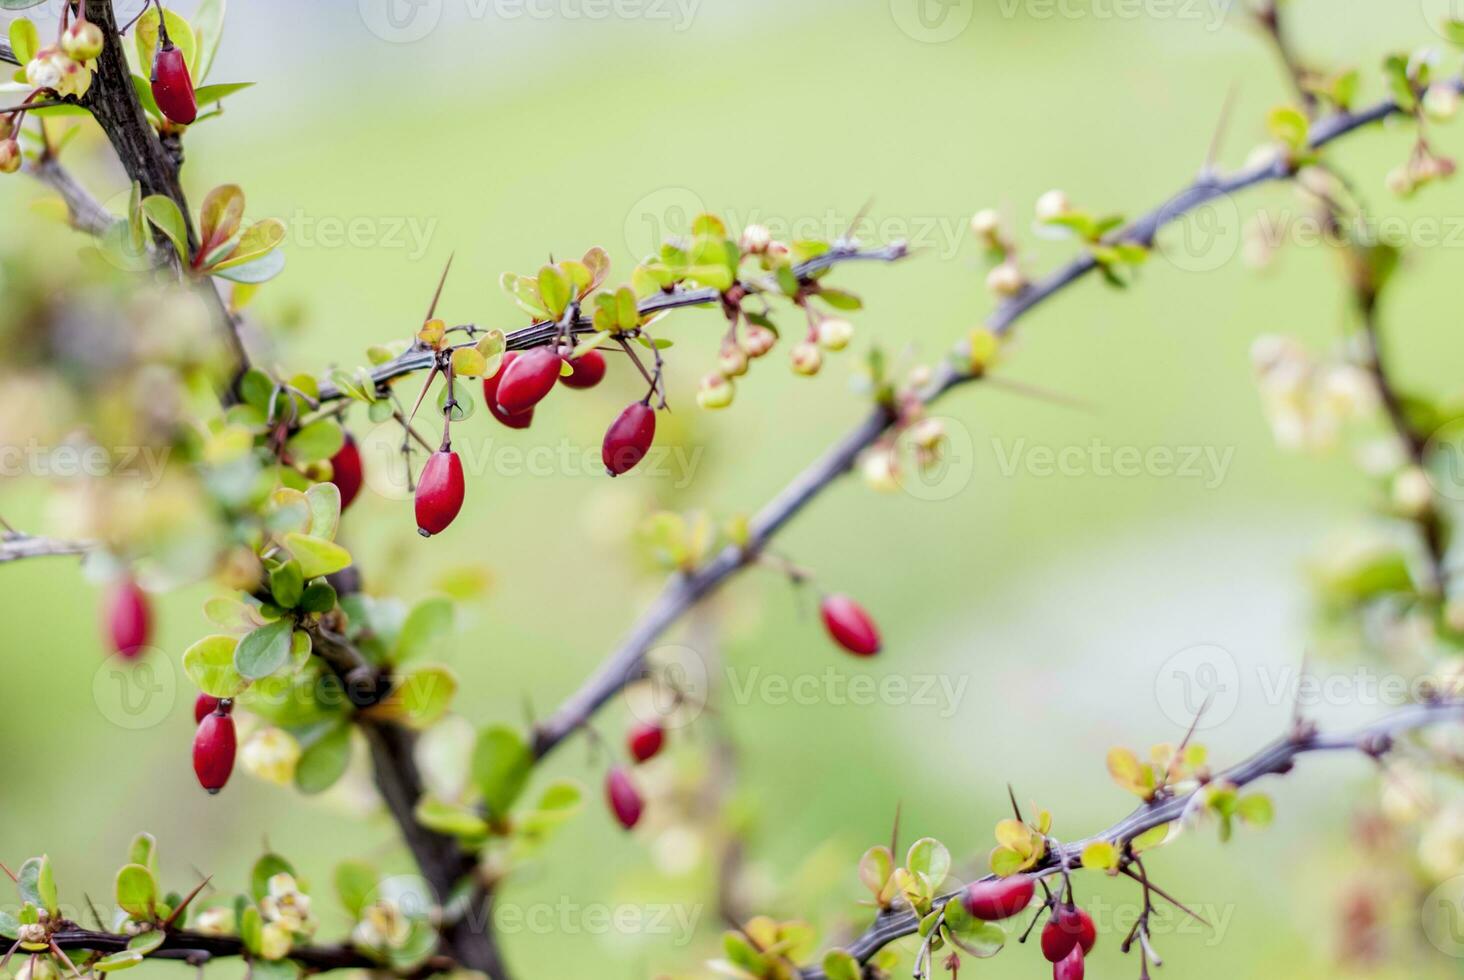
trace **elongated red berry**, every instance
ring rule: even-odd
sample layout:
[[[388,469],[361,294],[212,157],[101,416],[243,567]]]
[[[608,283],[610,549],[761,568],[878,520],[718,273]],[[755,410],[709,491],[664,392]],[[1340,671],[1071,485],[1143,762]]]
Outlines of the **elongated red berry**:
[[[636,762],[645,762],[658,754],[664,745],[665,739],[665,730],[660,725],[652,723],[643,723],[632,728],[627,735],[627,749]]]
[[[1081,909],[1059,905],[1043,929],[1041,935],[1041,945],[1044,957],[1054,963],[1064,960],[1074,948],[1078,948],[1085,956],[1096,943],[1096,929],[1090,916]]]
[[[439,533],[448,527],[460,511],[465,495],[465,485],[461,460],[455,452],[440,449],[429,457],[418,482],[415,499],[415,512],[419,533],[426,537]]]
[[[105,599],[105,619],[107,639],[112,649],[127,660],[139,657],[151,638],[151,613],[148,597],[132,578],[126,577],[112,586]]]
[[[639,822],[644,806],[641,796],[628,773],[620,767],[613,767],[608,773],[606,779],[606,795],[607,801],[616,819],[624,829],[630,830]]]
[[[216,698],[201,692],[197,696],[194,707],[195,723],[200,724],[206,716],[218,711],[222,702]]]
[[[332,474],[331,482],[335,484],[340,494],[342,511],[348,507],[356,498],[362,486],[364,474],[362,461],[359,448],[353,436],[347,433],[342,448],[331,458]]]
[[[572,369],[572,374],[559,377],[560,383],[573,389],[590,389],[599,384],[606,374],[607,366],[604,356],[598,350],[591,350],[577,358],[570,357],[567,349],[561,347],[561,353]]]
[[[515,415],[530,410],[550,392],[560,377],[561,358],[556,350],[548,347],[538,347],[525,352],[502,369],[496,395],[498,405],[507,415]]]
[[[193,123],[197,117],[197,105],[193,83],[182,50],[165,39],[157,50],[152,71],[152,92],[157,106],[168,119],[176,124],[187,125]]]
[[[963,896],[963,903],[966,909],[973,917],[985,921],[998,921],[1015,915],[1026,909],[1033,897],[1035,889],[1034,879],[1027,875],[1019,874],[1004,878],[970,883]]]
[[[493,417],[505,426],[515,429],[527,429],[533,420],[533,408],[517,414],[509,414],[499,406],[497,398],[499,386],[510,365],[520,356],[519,352],[508,352],[504,356],[499,369],[493,376],[484,380],[484,401]]]
[[[655,416],[653,410],[645,403],[635,402],[624,409],[607,430],[602,446],[602,460],[609,475],[613,477],[627,472],[640,462],[649,450],[655,436]]]
[[[1084,952],[1080,946],[1074,946],[1067,956],[1053,965],[1053,974],[1054,980],[1083,980],[1085,971]]]
[[[193,762],[196,775],[204,789],[213,794],[222,789],[229,780],[234,764],[237,746],[234,722],[231,716],[217,710],[201,719],[193,741]]]
[[[846,596],[832,593],[823,599],[820,610],[826,630],[834,641],[847,651],[858,656],[871,656],[879,652],[882,646],[881,637],[873,620],[859,604]]]

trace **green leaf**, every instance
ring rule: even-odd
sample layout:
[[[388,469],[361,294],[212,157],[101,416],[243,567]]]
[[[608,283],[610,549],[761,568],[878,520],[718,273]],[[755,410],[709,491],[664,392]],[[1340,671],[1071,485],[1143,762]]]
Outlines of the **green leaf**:
[[[135,920],[147,920],[152,916],[157,898],[157,888],[152,873],[146,867],[136,864],[129,864],[120,869],[116,878],[116,903]]]
[[[9,38],[12,51],[19,63],[24,65],[33,59],[40,46],[39,30],[33,21],[22,17],[11,23],[9,30]],[[36,4],[44,0],[35,0]],[[7,9],[19,9],[11,7]]]
[[[349,567],[351,563],[351,555],[345,548],[326,539],[291,531],[284,536],[284,544],[300,564],[305,578],[310,579],[335,573]]]
[[[144,962],[144,954],[137,950],[127,949],[106,956],[96,962],[92,965],[95,970],[104,973],[115,972],[137,966]]]
[[[414,811],[415,817],[421,825],[439,833],[472,840],[484,838],[489,834],[489,824],[480,816],[465,806],[442,801],[427,795],[419,801]]]
[[[159,41],[159,21],[156,6],[145,12],[134,26],[133,31],[140,67],[145,72],[151,71]],[[169,8],[166,12],[166,27],[170,39],[182,52],[195,82],[199,77],[196,70],[197,48],[193,31],[187,20]]]
[[[306,586],[302,595],[299,607],[308,613],[321,614],[329,612],[338,604],[338,596],[335,589],[325,579],[318,579]],[[296,636],[304,636],[308,639],[308,635],[298,632]]]
[[[226,184],[215,188],[205,197],[200,210],[200,226],[201,250],[206,254],[218,248],[238,233],[242,221],[245,205],[245,195],[238,185]]]
[[[146,112],[154,118],[161,118],[162,114],[156,103],[151,87],[149,79],[134,73],[131,77],[135,93]]]
[[[223,88],[228,86],[200,86],[201,82],[208,76],[220,46],[225,20],[226,0],[201,0],[194,12],[194,27],[198,51],[195,67],[194,80],[199,106],[205,105],[201,96],[206,88]]]
[[[195,98],[197,105],[201,108],[214,104],[231,95],[255,86],[255,82],[241,82],[239,83],[224,83],[202,86],[196,89]]]
[[[282,668],[290,660],[293,624],[290,619],[281,619],[254,630],[240,641],[234,653],[234,666],[242,677],[255,680],[269,676]]]
[[[295,782],[298,789],[307,794],[314,794],[322,792],[334,785],[345,773],[349,765],[351,754],[350,727],[343,725],[328,733],[305,749],[296,765]]]
[[[293,560],[284,563],[269,572],[270,589],[275,601],[281,608],[292,609],[299,605],[304,589],[304,579],[299,563]]]
[[[156,929],[133,936],[128,943],[128,950],[133,951],[145,956],[157,950],[163,943],[166,938],[166,933]]]
[[[550,315],[557,319],[562,316],[569,303],[572,296],[571,284],[567,276],[557,266],[545,265],[540,270],[537,283],[539,294]]]
[[[1267,795],[1258,793],[1244,796],[1237,802],[1236,815],[1245,822],[1257,827],[1265,827],[1270,825],[1274,818],[1274,808],[1271,800]]]
[[[906,866],[911,872],[921,875],[928,883],[932,889],[937,889],[948,875],[951,865],[951,859],[948,849],[938,841],[932,838],[922,838],[912,844],[907,854]]]
[[[184,670],[195,685],[204,693],[217,698],[235,698],[244,691],[248,683],[235,667],[234,660],[238,641],[235,637],[223,635],[213,635],[202,638],[185,651],[182,658]]]
[[[332,419],[320,419],[303,427],[287,440],[286,450],[294,463],[307,463],[328,460],[337,454],[344,444],[344,433],[339,423]]]
[[[1119,858],[1118,852],[1112,843],[1105,841],[1095,841],[1084,848],[1081,858],[1082,867],[1106,871],[1117,867]]]
[[[156,851],[156,841],[153,835],[144,832],[136,835],[131,843],[129,850],[129,863],[140,865],[149,869],[153,868]]]
[[[359,918],[363,909],[370,903],[377,889],[379,877],[378,872],[370,865],[360,860],[346,860],[337,865],[333,877],[337,895],[345,909],[354,918]]]
[[[541,796],[533,810],[519,814],[514,821],[514,832],[520,836],[538,841],[569,820],[582,808],[583,792],[577,784],[567,781],[559,781],[549,786]]]
[[[333,482],[313,484],[305,493],[309,504],[310,514],[309,536],[329,541],[333,541],[337,533],[341,511],[341,501],[339,489]]]
[[[375,709],[378,713],[413,729],[425,729],[439,720],[449,707],[458,687],[457,679],[451,671],[442,666],[423,666],[398,676],[391,692]]]
[[[255,863],[251,870],[250,878],[252,895],[256,901],[262,900],[268,893],[268,880],[278,874],[286,874],[292,877],[298,877],[292,865],[280,855],[272,852],[266,852]]]
[[[474,749],[471,767],[472,780],[481,794],[491,816],[503,818],[525,787],[533,767],[533,755],[529,746],[515,729],[503,725],[486,727],[480,734]]]
[[[267,282],[280,274],[286,265],[285,252],[276,250],[242,265],[213,266],[208,270],[209,274],[240,284],[251,285]]]
[[[286,235],[285,225],[276,218],[268,218],[251,226],[242,234],[238,243],[227,259],[215,264],[210,271],[215,272],[248,264],[274,251],[283,241]]]
[[[1305,114],[1300,110],[1291,106],[1280,106],[1272,109],[1267,116],[1267,127],[1272,136],[1293,150],[1300,150],[1307,147],[1309,136],[1309,125]]]
[[[844,950],[832,950],[825,954],[822,963],[822,969],[828,980],[860,980],[863,975],[861,968],[856,958]]]
[[[54,881],[50,885],[51,899],[48,903],[42,881],[49,876],[49,860],[44,857],[33,857],[26,860],[21,866],[17,874],[17,886],[22,902],[30,903],[38,907],[45,908],[49,911],[54,903]]]
[[[451,600],[441,597],[432,597],[419,602],[411,611],[404,622],[391,658],[393,663],[402,663],[433,650],[452,632],[454,623],[454,606]]]
[[[187,227],[185,219],[177,204],[171,198],[161,195],[151,195],[142,200],[142,209],[149,221],[169,238],[181,260],[186,264],[189,260]]]

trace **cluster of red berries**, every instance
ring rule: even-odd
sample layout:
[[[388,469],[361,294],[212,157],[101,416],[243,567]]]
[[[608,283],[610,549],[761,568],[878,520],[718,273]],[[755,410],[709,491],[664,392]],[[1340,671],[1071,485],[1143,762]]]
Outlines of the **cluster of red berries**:
[[[632,829],[639,821],[644,809],[644,800],[627,770],[619,766],[613,766],[607,773],[605,784],[607,802],[618,823],[626,830]],[[666,733],[662,726],[655,723],[643,723],[633,727],[627,734],[626,741],[627,751],[636,764],[644,763],[657,755],[664,748]]]
[[[147,595],[131,576],[126,576],[112,585],[104,598],[104,627],[108,643],[117,654],[127,660],[139,658],[150,641],[152,629],[152,615]]]
[[[1040,944],[1044,957],[1053,964],[1054,980],[1082,980],[1084,973],[1084,959],[1096,944],[1096,928],[1091,917],[1084,911],[1071,904],[1058,903],[1041,933]],[[968,886],[962,896],[963,906],[972,916],[983,921],[997,921],[1015,916],[1028,908],[1035,894],[1035,881],[1030,875],[1018,874],[1007,877],[975,882]]]
[[[201,786],[211,794],[216,794],[226,785],[233,770],[237,747],[237,741],[232,711],[232,700],[219,699],[200,693],[195,701],[194,712],[197,727],[192,748],[194,769]]]
[[[544,347],[505,354],[498,372],[483,382],[484,398],[493,417],[509,428],[524,429],[531,424],[535,408],[559,383],[571,388],[588,389],[598,385],[607,372],[604,356],[593,349],[575,358],[566,347]],[[417,483],[415,509],[419,533],[427,537],[445,530],[459,514],[466,492],[461,458],[446,445],[430,456]],[[647,454],[655,436],[655,415],[647,400],[632,403],[610,424],[602,444],[602,461],[610,477],[621,475],[636,466]],[[562,374],[563,364],[569,364],[570,373]]]

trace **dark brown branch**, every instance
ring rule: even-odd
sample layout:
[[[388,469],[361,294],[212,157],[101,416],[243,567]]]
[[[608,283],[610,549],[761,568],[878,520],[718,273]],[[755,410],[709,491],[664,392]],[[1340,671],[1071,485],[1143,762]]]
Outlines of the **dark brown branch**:
[[[104,207],[52,156],[44,156],[27,168],[27,172],[59,194],[67,207],[71,226],[77,230],[100,238],[118,219]]]
[[[794,268],[799,279],[806,283],[814,272],[850,261],[896,261],[909,255],[908,248],[901,242],[880,248],[862,249],[852,244],[837,245],[828,252]],[[641,316],[682,308],[711,305],[721,303],[722,293],[710,287],[655,295],[638,304]],[[423,349],[412,349],[391,361],[374,368],[370,373],[371,380],[378,390],[390,380],[432,367],[434,360],[433,352]],[[563,333],[564,326],[556,321],[543,320],[505,334],[508,350],[521,350],[544,345]],[[568,326],[576,336],[595,333],[592,315],[579,315]],[[321,404],[347,397],[336,385],[327,383],[321,387],[320,400]],[[470,341],[456,346],[472,346],[476,341]],[[476,328],[469,335],[481,331]]]
[[[36,557],[67,556],[77,556],[84,555],[96,548],[95,542],[61,540],[20,533],[7,532],[0,535],[0,564]]]
[[[19,66],[20,64],[8,42],[0,39],[0,61],[14,65]]]
[[[643,654],[685,611],[749,563],[750,557],[827,486],[850,469],[860,452],[877,442],[894,420],[883,407],[877,408],[820,459],[789,484],[754,520],[748,550],[730,546],[696,571],[672,579],[622,643],[599,668],[550,718],[537,727],[534,744],[538,756],[546,755],[627,684],[641,675]],[[1294,170],[1281,158],[1224,176],[1205,174],[1158,207],[1113,234],[1109,239],[1152,246],[1160,229],[1212,200],[1261,184],[1291,178]],[[1026,313],[1098,269],[1098,261],[1088,251],[999,306],[986,321],[989,329],[1006,336]],[[1310,145],[1317,150],[1347,134],[1399,112],[1397,102],[1387,100],[1359,113],[1342,112],[1322,120],[1312,127]],[[928,405],[958,385],[976,379],[947,362],[919,398]],[[1456,79],[1448,83],[1464,92],[1464,80]]]
[[[1446,701],[1411,706],[1397,711],[1372,724],[1347,734],[1328,735],[1312,732],[1281,738],[1237,765],[1213,777],[1241,788],[1266,776],[1290,773],[1298,756],[1321,752],[1359,752],[1374,757],[1387,751],[1397,736],[1432,725],[1464,722],[1464,701]],[[1123,846],[1147,831],[1182,818],[1203,788],[1145,804],[1100,834],[1067,844],[1047,855],[1033,871],[1037,874],[1050,874],[1064,863],[1077,867],[1085,847],[1100,840]],[[867,931],[845,949],[862,963],[893,941],[916,932],[919,919],[909,911],[889,910],[881,913]],[[803,980],[824,980],[822,969],[811,968],[802,972]],[[942,904],[957,893],[940,896],[935,904]],[[995,879],[994,874],[980,880]]]

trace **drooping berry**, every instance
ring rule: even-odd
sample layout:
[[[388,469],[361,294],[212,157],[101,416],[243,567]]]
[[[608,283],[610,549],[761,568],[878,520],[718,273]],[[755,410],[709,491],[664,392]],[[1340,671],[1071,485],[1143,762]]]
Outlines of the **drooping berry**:
[[[457,453],[447,450],[439,450],[429,458],[419,479],[415,499],[415,512],[419,533],[426,537],[439,533],[448,527],[460,511],[465,495],[464,475],[461,461]]]
[[[1027,908],[1034,894],[1035,884],[1031,876],[1018,874],[1005,878],[970,883],[963,896],[963,903],[966,909],[973,917],[985,921],[998,921],[1015,915]]]
[[[1085,972],[1084,952],[1080,946],[1074,946],[1067,956],[1053,965],[1053,974],[1054,980],[1083,980]]]
[[[1041,935],[1041,945],[1044,957],[1054,964],[1062,961],[1077,947],[1085,956],[1096,943],[1096,929],[1090,916],[1084,911],[1075,907],[1059,905],[1043,929]]]
[[[758,358],[768,353],[777,342],[777,335],[769,328],[756,324],[748,325],[745,333],[740,342],[741,349],[751,358]]]
[[[735,384],[721,373],[712,373],[705,376],[701,381],[697,395],[697,400],[700,407],[707,410],[718,410],[730,406],[735,398]]]
[[[548,347],[539,347],[525,352],[502,369],[496,395],[499,407],[510,416],[530,410],[550,392],[560,377],[561,359],[557,351]]]
[[[131,577],[127,577],[118,582],[110,589],[105,601],[105,614],[107,637],[112,649],[126,659],[137,659],[149,642],[151,634],[151,613],[148,597]]]
[[[101,54],[104,44],[104,36],[100,28],[90,21],[78,19],[71,23],[61,37],[61,49],[72,59],[83,62],[92,60]]]
[[[627,735],[627,748],[630,754],[638,763],[647,761],[657,755],[665,744],[665,729],[658,724],[644,723],[632,728]]]
[[[196,698],[194,707],[195,723],[200,724],[206,716],[222,709],[225,714],[231,713],[232,703],[226,705],[219,699],[207,694],[200,692]]]
[[[616,819],[625,830],[633,829],[639,821],[643,811],[644,803],[629,774],[621,767],[614,767],[607,774],[605,787],[607,801]]]
[[[607,364],[603,354],[596,350],[589,350],[579,358],[569,357],[570,351],[561,348],[561,353],[572,369],[572,373],[559,378],[560,383],[568,387],[581,390],[593,388],[601,382],[606,374]]]
[[[182,50],[165,38],[159,46],[155,58],[152,71],[152,92],[157,106],[170,121],[182,125],[192,124],[197,119],[197,105],[193,82]]]
[[[342,510],[348,507],[356,498],[363,484],[363,466],[359,448],[353,436],[347,433],[341,449],[331,458],[332,474],[331,481],[339,490]]]
[[[871,656],[879,652],[882,646],[881,637],[873,620],[859,604],[846,596],[838,594],[832,594],[825,597],[821,604],[820,613],[827,632],[836,643],[849,652],[858,656]]]
[[[649,450],[654,438],[656,424],[653,410],[645,403],[635,402],[624,409],[607,430],[602,446],[602,460],[610,476],[618,476],[630,470],[641,461]]]
[[[509,352],[504,355],[498,371],[491,377],[485,379],[483,384],[484,400],[492,416],[505,426],[515,429],[527,429],[533,420],[533,408],[515,415],[506,412],[499,406],[497,398],[499,386],[510,365],[520,356],[519,352]]]
[[[792,348],[790,354],[793,370],[800,375],[812,376],[818,373],[822,365],[822,353],[816,343],[804,341],[797,344]]]
[[[231,775],[235,760],[237,745],[234,721],[231,716],[216,710],[202,719],[198,726],[193,743],[193,761],[195,772],[200,783],[210,794],[215,794],[225,786]]]

